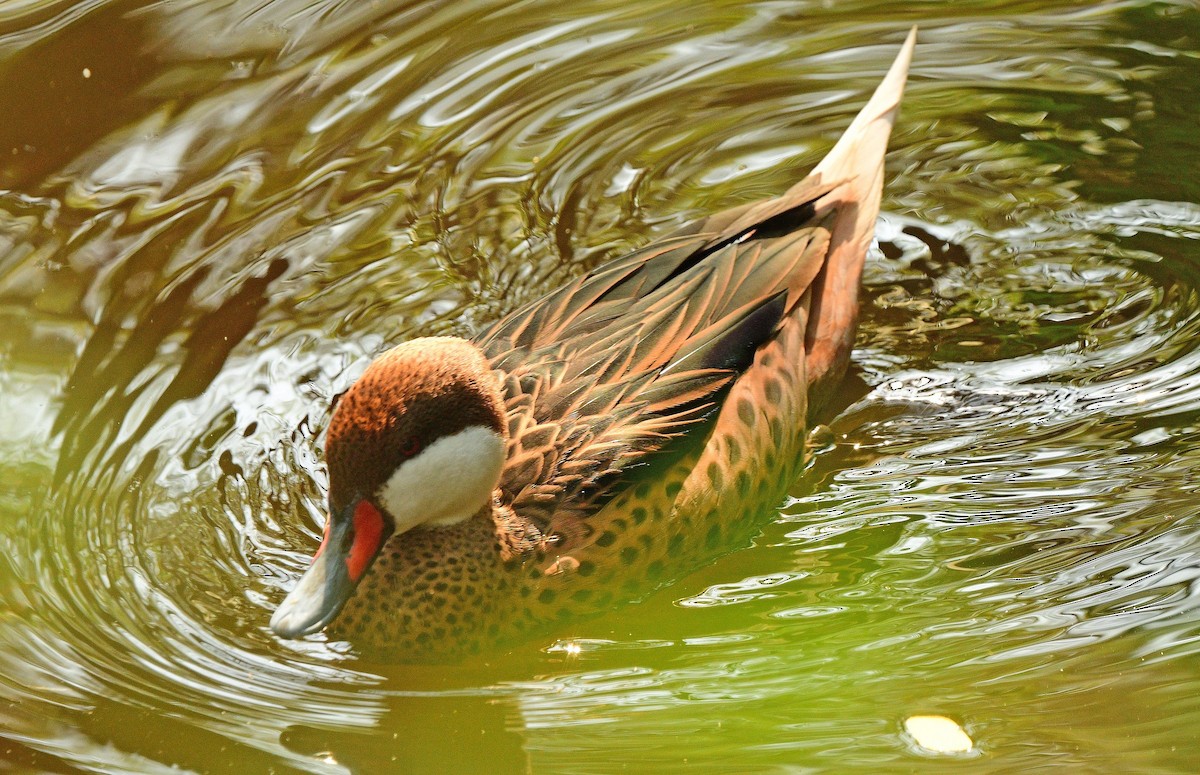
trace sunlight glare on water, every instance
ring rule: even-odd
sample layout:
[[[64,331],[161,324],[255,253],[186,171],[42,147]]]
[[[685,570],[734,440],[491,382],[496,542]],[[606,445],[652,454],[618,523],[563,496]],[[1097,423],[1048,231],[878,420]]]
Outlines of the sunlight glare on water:
[[[1199,752],[1200,530],[1193,473],[1200,436],[1200,135],[1196,131],[1200,14],[1190,2],[969,2],[946,4],[719,2],[444,3],[27,1],[0,6],[0,552],[0,768],[21,772],[907,772],[968,757],[972,773],[1037,770],[1191,772]],[[821,158],[874,86],[912,23],[922,30],[889,160],[877,250],[869,257],[853,371],[804,476],[752,543],[629,606],[455,666],[367,663],[344,643],[276,640],[266,622],[315,549],[324,521],[322,439],[331,401],[385,346],[419,334],[468,333],[577,274],[696,216],[782,191]]]

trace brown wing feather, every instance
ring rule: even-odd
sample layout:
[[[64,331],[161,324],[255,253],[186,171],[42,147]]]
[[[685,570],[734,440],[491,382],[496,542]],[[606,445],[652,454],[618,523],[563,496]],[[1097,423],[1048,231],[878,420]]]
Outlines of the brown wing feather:
[[[631,482],[635,471],[669,453],[682,440],[707,433],[708,423],[724,392],[752,360],[754,351],[772,336],[779,320],[799,301],[824,264],[829,244],[831,212],[813,203],[835,187],[811,176],[780,198],[736,208],[694,222],[674,234],[601,267],[499,321],[477,341],[504,380],[509,420],[509,460],[501,480],[501,495],[518,513],[564,535],[587,534],[581,522]]]

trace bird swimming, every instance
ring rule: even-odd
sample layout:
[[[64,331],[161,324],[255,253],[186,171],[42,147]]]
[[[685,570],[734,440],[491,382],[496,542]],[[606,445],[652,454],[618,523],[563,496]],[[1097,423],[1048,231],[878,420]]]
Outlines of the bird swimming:
[[[828,155],[784,195],[709,215],[605,265],[508,314],[475,338],[431,337],[404,342],[379,356],[336,402],[326,433],[329,515],[313,563],[271,617],[271,627],[280,637],[296,638],[320,631],[392,658],[442,658],[473,651],[636,598],[707,562],[758,528],[755,516],[778,504],[802,469],[808,419],[825,403],[846,369],[857,323],[859,282],[880,205],[884,157],[915,44],[914,28],[884,79]]]

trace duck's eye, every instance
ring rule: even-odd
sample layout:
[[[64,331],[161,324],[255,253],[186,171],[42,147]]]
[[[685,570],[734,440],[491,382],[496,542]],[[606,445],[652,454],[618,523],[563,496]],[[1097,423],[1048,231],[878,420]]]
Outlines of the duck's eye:
[[[413,457],[421,451],[422,447],[421,443],[415,439],[407,439],[403,444],[400,450],[402,457],[406,459]]]

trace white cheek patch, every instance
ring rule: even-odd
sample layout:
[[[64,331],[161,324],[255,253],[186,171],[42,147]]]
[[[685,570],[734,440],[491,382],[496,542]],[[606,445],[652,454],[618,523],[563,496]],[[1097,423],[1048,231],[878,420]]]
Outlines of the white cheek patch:
[[[471,426],[453,435],[441,438],[398,467],[377,494],[381,504],[395,520],[395,530],[399,533],[421,524],[439,526],[456,524],[472,516],[491,500],[505,462],[506,444],[501,435],[486,426]]]

